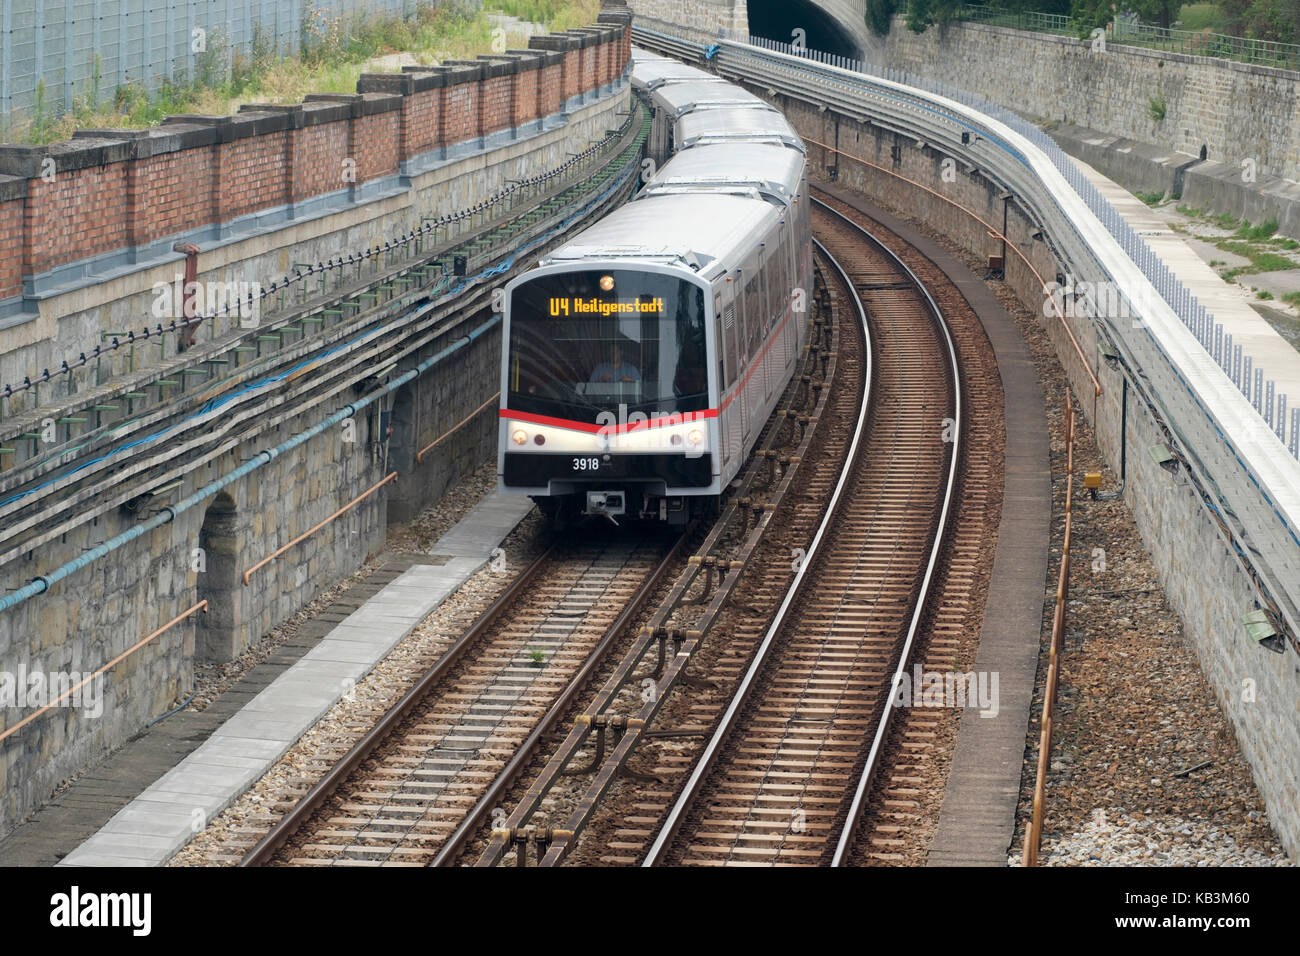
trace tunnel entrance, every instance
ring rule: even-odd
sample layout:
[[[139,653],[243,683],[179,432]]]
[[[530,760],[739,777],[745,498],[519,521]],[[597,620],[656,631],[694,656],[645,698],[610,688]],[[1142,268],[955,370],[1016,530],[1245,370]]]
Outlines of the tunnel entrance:
[[[805,43],[808,48],[852,58],[861,58],[863,52],[848,30],[830,15],[809,0],[748,0],[749,34],[791,44],[797,28],[805,31]]]
[[[206,510],[199,537],[198,598],[208,602],[206,613],[199,615],[195,643],[195,657],[197,663],[223,663],[231,660],[243,648],[239,646],[239,625],[240,573],[238,567],[239,547],[236,503],[229,494],[221,492]]]

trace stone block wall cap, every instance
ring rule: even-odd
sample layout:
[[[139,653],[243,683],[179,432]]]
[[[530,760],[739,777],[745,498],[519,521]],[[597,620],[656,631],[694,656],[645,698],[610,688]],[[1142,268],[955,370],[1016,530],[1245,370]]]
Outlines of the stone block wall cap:
[[[359,115],[366,116],[393,111],[401,109],[403,100],[402,95],[390,92],[368,92],[360,93],[356,103],[360,111]]]
[[[221,142],[288,130],[293,126],[290,114],[282,111],[259,109],[255,107],[246,112],[242,110],[233,116],[227,118],[227,122],[219,125]]]
[[[7,144],[0,146],[0,173],[25,178],[39,177],[47,168],[46,159],[52,160],[56,172],[67,172],[124,161],[131,158],[132,144],[124,139],[110,139],[86,138],[79,140],[32,146]]]
[[[86,128],[73,131],[73,139],[124,140],[136,140],[150,137],[155,134],[155,130],[151,129]]]
[[[557,51],[561,53],[579,49],[581,45],[579,38],[565,34],[547,34],[531,36],[528,47],[552,51]]]
[[[520,69],[520,60],[515,57],[491,55],[480,55],[476,58],[486,65],[485,79],[516,74]]]
[[[357,90],[359,94],[379,92],[401,95],[408,95],[414,91],[416,75],[408,72],[395,73],[377,72],[365,72],[359,75],[357,83]]]
[[[322,101],[310,100],[303,103],[302,126],[307,127],[348,120],[352,114],[352,106],[350,102]]]
[[[515,57],[520,71],[524,71],[540,69],[546,63],[547,55],[545,51],[533,50],[512,50],[506,50],[506,54]]]
[[[598,45],[601,41],[601,37],[595,33],[587,31],[583,29],[565,31],[570,36],[574,37],[578,42],[579,48],[587,48]]]
[[[486,78],[488,66],[485,62],[474,60],[444,60],[442,67],[446,72],[451,83],[459,83]]]
[[[27,177],[0,174],[0,202],[19,201],[25,198],[27,190]]]
[[[564,51],[556,50],[537,50],[536,52],[542,55],[542,67],[551,67],[562,63],[564,59],[565,55]]]

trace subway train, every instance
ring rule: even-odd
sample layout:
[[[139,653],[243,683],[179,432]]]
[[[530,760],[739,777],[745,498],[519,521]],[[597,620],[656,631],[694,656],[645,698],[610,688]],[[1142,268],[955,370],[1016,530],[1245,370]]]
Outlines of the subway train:
[[[498,462],[499,490],[532,496],[557,528],[587,521],[647,520],[680,526],[695,516],[716,513],[721,497],[737,475],[796,368],[808,331],[812,284],[811,215],[804,144],[780,114],[741,88],[690,67],[639,54],[633,60],[633,85],[653,106],[656,123],[663,125],[672,156],[648,177],[634,198],[509,282],[505,290]]]

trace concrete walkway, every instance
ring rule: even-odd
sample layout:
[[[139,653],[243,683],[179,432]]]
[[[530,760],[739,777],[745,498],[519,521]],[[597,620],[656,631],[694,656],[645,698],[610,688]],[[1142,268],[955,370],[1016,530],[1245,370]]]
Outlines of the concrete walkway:
[[[59,863],[68,866],[145,866],[162,864],[263,775],[323,715],[470,576],[486,563],[493,551],[534,506],[528,498],[493,494],[484,499],[433,547],[435,561],[445,557],[445,563],[412,565],[337,625],[287,669],[208,736],[206,740],[121,809],[94,834]]]
[[[1248,302],[1249,291],[1236,284],[1225,282],[1201,256],[1153,210],[1135,196],[1080,160],[1074,159],[1080,169],[1116,210],[1166,264],[1198,300],[1233,337],[1233,344],[1242,346],[1243,354],[1252,356],[1256,368],[1262,368],[1266,379],[1275,380],[1277,392],[1288,394],[1288,408],[1300,405],[1300,354]]]

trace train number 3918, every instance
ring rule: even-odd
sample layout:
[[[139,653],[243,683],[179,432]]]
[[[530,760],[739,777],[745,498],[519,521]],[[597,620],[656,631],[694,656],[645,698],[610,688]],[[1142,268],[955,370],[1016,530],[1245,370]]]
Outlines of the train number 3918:
[[[597,471],[600,467],[600,462],[599,458],[591,457],[583,457],[572,459],[572,471]]]

